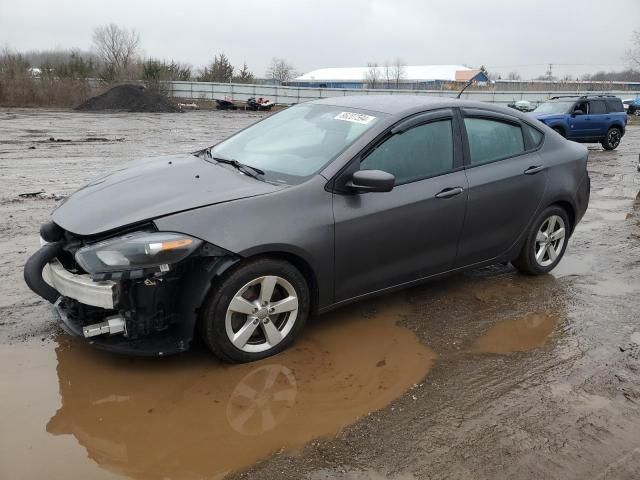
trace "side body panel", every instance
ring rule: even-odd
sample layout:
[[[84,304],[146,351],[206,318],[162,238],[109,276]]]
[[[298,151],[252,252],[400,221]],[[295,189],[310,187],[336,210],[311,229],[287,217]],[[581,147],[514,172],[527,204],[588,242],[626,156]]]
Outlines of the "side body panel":
[[[567,132],[567,138],[572,139],[582,139],[597,136],[597,132],[591,115],[587,113],[586,114],[573,116],[569,115],[567,117],[567,122],[569,126],[569,130]]]
[[[571,208],[576,221],[580,220],[584,214],[588,205],[589,191],[588,187],[589,183],[587,168],[588,151],[585,146],[553,136],[547,135],[543,146],[539,153],[543,159],[547,168],[548,185],[540,208],[545,208],[549,205],[561,202],[568,204]]]
[[[469,198],[466,218],[460,241],[457,265],[461,266],[473,264],[498,257],[518,240],[540,207],[544,195],[549,173],[545,170],[533,175],[523,174],[530,167],[545,165],[544,161],[537,152],[522,155],[466,169],[469,183]]]
[[[621,131],[624,136],[628,119],[626,112],[613,112],[608,115],[608,123],[607,121],[605,135],[609,128],[614,127],[618,127]]]
[[[398,186],[389,192],[348,195],[336,194],[334,198],[336,249],[336,301],[341,301],[395,285],[408,282],[452,269],[455,262],[457,247],[467,201],[467,183],[464,171],[458,171]],[[436,194],[447,188],[463,187],[464,192],[452,198],[436,198]]]

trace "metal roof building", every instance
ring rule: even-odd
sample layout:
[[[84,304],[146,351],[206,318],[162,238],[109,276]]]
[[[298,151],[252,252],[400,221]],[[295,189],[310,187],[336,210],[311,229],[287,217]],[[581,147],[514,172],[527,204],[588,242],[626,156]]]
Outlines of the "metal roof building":
[[[486,74],[478,69],[474,69],[461,65],[426,65],[422,66],[404,66],[402,76],[397,87],[414,89],[437,88],[443,83],[454,82],[466,82],[472,79],[480,83],[489,81]],[[370,71],[370,67],[351,67],[347,68],[327,68],[315,70],[295,78],[287,83],[287,85],[317,88],[366,88]],[[377,73],[379,86],[390,88],[395,88],[395,79],[387,80],[387,69],[383,66],[377,66]],[[389,67],[389,76],[393,78],[393,67]]]

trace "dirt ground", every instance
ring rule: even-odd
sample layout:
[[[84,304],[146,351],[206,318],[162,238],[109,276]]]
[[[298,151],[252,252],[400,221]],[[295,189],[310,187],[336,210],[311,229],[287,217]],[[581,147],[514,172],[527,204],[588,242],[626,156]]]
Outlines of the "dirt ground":
[[[509,265],[482,269],[344,308],[317,319],[290,351],[255,364],[235,366],[220,365],[199,346],[183,356],[161,359],[129,359],[98,352],[59,331],[51,307],[29,291],[22,281],[22,267],[29,253],[38,248],[37,231],[56,203],[91,178],[135,157],[191,151],[209,145],[261,117],[243,112],[191,112],[183,114],[96,114],[43,110],[0,110],[0,478],[77,478],[192,479],[228,477],[320,480],[325,479],[638,479],[640,473],[640,174],[636,170],[640,141],[640,127],[631,126],[618,149],[611,153],[592,145],[589,160],[592,188],[590,208],[569,243],[567,254],[553,274],[534,278],[518,275]]]

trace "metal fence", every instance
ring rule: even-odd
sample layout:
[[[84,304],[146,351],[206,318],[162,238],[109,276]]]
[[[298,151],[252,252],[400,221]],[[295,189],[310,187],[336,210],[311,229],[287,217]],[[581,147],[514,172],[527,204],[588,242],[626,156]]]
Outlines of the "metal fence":
[[[178,81],[166,82],[169,94],[178,99],[191,100],[196,101],[221,99],[228,96],[234,101],[245,101],[252,97],[264,97],[276,103],[285,105],[299,103],[317,99],[351,95],[423,95],[441,97],[455,97],[458,92],[446,90],[346,89],[313,88],[267,85]],[[552,96],[565,95],[612,94],[624,99],[640,96],[640,91],[619,90],[605,91],[520,91],[469,90],[463,93],[462,98],[493,103],[507,104],[520,100],[525,100],[535,103],[541,102]]]

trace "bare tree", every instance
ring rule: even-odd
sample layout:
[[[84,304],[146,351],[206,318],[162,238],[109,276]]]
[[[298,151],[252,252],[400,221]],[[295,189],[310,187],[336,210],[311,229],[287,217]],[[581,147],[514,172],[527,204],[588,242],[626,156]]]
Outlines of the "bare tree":
[[[391,67],[391,75],[393,80],[395,84],[395,89],[399,88],[400,82],[406,76],[405,63],[399,58],[397,58]]]
[[[128,30],[113,23],[108,25],[94,28],[93,39],[93,45],[99,57],[104,63],[107,70],[106,75],[112,79],[117,78],[122,75],[137,56],[140,40],[139,34],[133,29]]]
[[[292,79],[292,78],[296,76],[295,67],[284,59],[274,57],[266,73],[267,76],[281,84]]]
[[[393,78],[392,69],[392,68],[389,62],[386,60],[383,67],[384,71],[384,76],[386,83],[386,88],[389,89]]]
[[[625,52],[625,60],[628,62],[629,66],[632,70],[636,70],[640,69],[640,30],[634,30],[632,37],[632,48],[631,48]]]
[[[379,87],[380,77],[380,72],[378,64],[374,62],[367,63],[367,71],[365,72],[364,79],[368,87],[368,88],[375,89]]]
[[[518,72],[514,71],[513,71],[509,73],[507,79],[510,80],[521,80],[522,77],[521,76]]]

